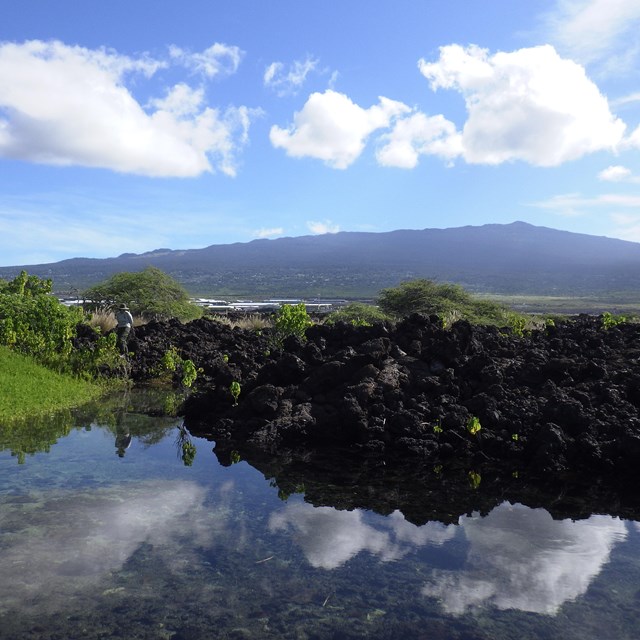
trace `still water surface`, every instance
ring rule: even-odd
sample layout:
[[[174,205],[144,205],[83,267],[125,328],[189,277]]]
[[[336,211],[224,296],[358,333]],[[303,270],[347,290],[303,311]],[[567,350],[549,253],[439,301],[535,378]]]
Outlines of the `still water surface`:
[[[147,418],[143,429],[127,428],[132,416],[120,415],[117,423],[80,422],[46,452],[27,455],[22,465],[9,450],[0,451],[0,639],[140,638],[168,639],[254,638],[447,638],[470,640],[512,638],[587,639],[640,637],[640,524],[599,514],[581,521],[553,520],[547,511],[504,502],[484,517],[473,514],[461,516],[456,524],[428,523],[420,527],[407,521],[399,510],[385,517],[369,511],[315,507],[305,502],[302,493],[279,499],[276,486],[244,461],[222,468],[211,450],[212,443],[193,438],[198,451],[190,467],[180,459],[180,422]]]

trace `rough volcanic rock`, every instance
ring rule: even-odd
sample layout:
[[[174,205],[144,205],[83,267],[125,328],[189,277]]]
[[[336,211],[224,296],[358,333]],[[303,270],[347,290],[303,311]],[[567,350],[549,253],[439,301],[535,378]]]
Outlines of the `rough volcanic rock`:
[[[521,336],[493,327],[475,326],[461,320],[445,330],[437,317],[413,315],[394,326],[386,323],[362,328],[343,323],[311,326],[304,341],[291,337],[278,349],[271,334],[233,329],[205,318],[185,325],[175,322],[150,324],[136,330],[132,374],[139,382],[148,378],[161,355],[171,344],[204,371],[184,407],[185,424],[193,433],[241,446],[248,441],[271,453],[287,447],[334,448],[412,456],[437,464],[454,460],[470,465],[489,462],[539,474],[552,473],[606,474],[624,477],[640,474],[640,325],[628,323],[605,329],[601,317],[581,316]],[[242,386],[238,402],[235,406],[229,388],[234,380]],[[473,417],[478,419],[482,428],[473,435],[466,426]]]

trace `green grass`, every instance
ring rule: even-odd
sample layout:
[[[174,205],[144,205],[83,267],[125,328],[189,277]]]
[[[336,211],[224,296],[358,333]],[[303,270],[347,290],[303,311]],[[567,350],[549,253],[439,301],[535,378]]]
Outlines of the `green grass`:
[[[568,315],[582,313],[598,315],[606,311],[617,314],[622,313],[629,315],[640,315],[640,302],[637,296],[622,292],[611,292],[610,294],[598,296],[552,296],[520,295],[476,294],[478,298],[482,299],[486,298],[506,305],[516,311],[523,313],[531,313]]]
[[[5,347],[0,347],[0,420],[18,419],[52,413],[67,408],[79,406],[101,395],[104,391],[100,386],[65,375],[58,374],[35,363],[30,359],[14,352]]]

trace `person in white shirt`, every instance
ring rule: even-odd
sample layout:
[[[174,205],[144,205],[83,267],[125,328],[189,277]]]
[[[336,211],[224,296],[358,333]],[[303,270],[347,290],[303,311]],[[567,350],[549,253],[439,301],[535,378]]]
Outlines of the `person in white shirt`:
[[[122,354],[128,354],[128,343],[129,335],[133,326],[133,318],[126,304],[121,304],[116,312],[117,330],[117,340],[119,349]]]

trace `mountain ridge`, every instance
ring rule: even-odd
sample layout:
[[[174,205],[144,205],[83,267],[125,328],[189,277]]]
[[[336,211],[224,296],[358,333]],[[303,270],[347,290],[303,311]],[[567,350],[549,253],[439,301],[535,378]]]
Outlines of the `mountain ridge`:
[[[22,269],[39,276],[53,278],[55,291],[82,290],[121,271],[138,271],[152,265],[172,275],[191,292],[198,295],[305,296],[339,295],[345,297],[365,297],[406,280],[421,277],[461,284],[472,291],[499,294],[583,294],[611,291],[640,292],[640,243],[559,230],[517,221],[512,223],[416,230],[402,229],[386,232],[353,232],[253,240],[245,243],[215,244],[196,249],[175,249],[161,248],[140,254],[125,253],[111,258],[73,258],[47,264],[0,267],[0,278],[14,277]]]

